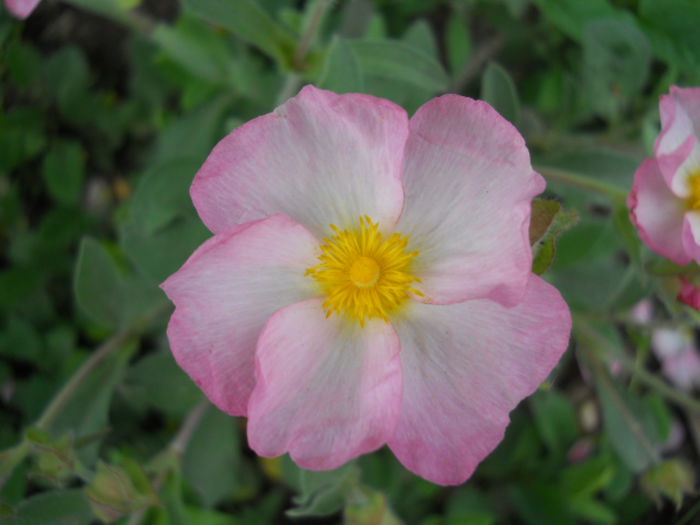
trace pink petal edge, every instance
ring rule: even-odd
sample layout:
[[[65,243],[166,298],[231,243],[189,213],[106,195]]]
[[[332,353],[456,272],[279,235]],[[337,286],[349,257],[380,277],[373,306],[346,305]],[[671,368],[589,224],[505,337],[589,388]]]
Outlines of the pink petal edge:
[[[383,445],[391,435],[396,424],[401,395],[401,374],[398,337],[391,326],[383,321],[371,321],[363,328],[351,325],[337,315],[327,318],[320,299],[311,299],[284,308],[271,317],[259,339],[256,355],[256,386],[249,403],[248,437],[250,446],[261,456],[274,457],[288,452],[296,463],[307,469],[334,469],[357,456],[376,450]]]
[[[421,291],[426,294],[425,302],[447,304],[486,296],[507,305],[518,304],[529,279],[532,258],[528,235],[532,198],[544,190],[544,179],[533,171],[525,141],[515,127],[501,116],[487,103],[456,95],[446,95],[430,101],[421,107],[411,119],[404,172],[405,205],[397,230],[411,237],[411,248],[422,252],[416,260],[416,271],[424,281]]]
[[[330,223],[342,227],[354,225],[360,216],[367,215],[380,222],[383,229],[391,229],[401,212],[403,201],[401,174],[404,147],[408,130],[408,118],[404,110],[390,101],[361,94],[339,95],[308,85],[272,113],[259,117],[236,129],[217,144],[196,176],[190,190],[193,201],[204,223],[216,234],[238,224],[280,212],[284,213],[321,237],[328,233]]]
[[[9,12],[14,16],[21,19],[26,19],[34,10],[40,2],[42,0],[5,0],[5,5]]]
[[[687,252],[684,244],[685,212],[683,201],[674,195],[668,187],[655,159],[648,159],[640,165],[635,174],[633,187],[628,199],[628,207],[630,211],[632,221],[635,225],[641,238],[651,249],[681,265],[687,264],[691,261],[691,257]]]
[[[537,276],[532,275],[521,303],[509,309],[491,300],[477,300],[442,306],[417,304],[397,327],[402,347],[401,356],[404,375],[404,391],[401,418],[389,446],[406,468],[435,483],[446,485],[461,484],[470,477],[478,465],[501,441],[509,421],[508,415],[522,399],[534,392],[555,366],[568,346],[572,317],[558,290]]]
[[[318,240],[300,225],[282,214],[245,224],[210,239],[197,249],[180,270],[168,278],[161,286],[176,307],[169,323],[167,332],[173,354],[178,363],[221,410],[234,415],[246,415],[248,400],[254,386],[254,353],[258,337],[269,317],[280,308],[316,295],[317,291],[303,272],[317,261]]]

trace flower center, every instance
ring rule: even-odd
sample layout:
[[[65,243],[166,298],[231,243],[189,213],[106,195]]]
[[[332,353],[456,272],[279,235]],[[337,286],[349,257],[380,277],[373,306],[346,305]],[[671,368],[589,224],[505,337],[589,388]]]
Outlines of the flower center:
[[[388,321],[390,314],[397,310],[412,294],[424,295],[410,284],[422,281],[411,273],[412,261],[420,252],[406,252],[409,237],[395,232],[387,237],[379,230],[379,225],[366,216],[359,219],[359,226],[353,229],[341,230],[334,225],[329,225],[336,235],[325,239],[321,247],[322,253],[319,257],[319,264],[308,269],[306,273],[318,282],[326,298],[323,304],[329,316],[334,313],[343,313],[352,319],[359,320],[363,326],[368,318],[381,318]]]
[[[378,263],[372,258],[364,256],[360,256],[351,266],[349,275],[352,282],[359,287],[369,287],[376,284],[380,276],[380,268]]]
[[[690,210],[700,211],[700,167],[691,173],[688,179],[688,185],[690,189],[690,195],[687,199],[687,205]]]

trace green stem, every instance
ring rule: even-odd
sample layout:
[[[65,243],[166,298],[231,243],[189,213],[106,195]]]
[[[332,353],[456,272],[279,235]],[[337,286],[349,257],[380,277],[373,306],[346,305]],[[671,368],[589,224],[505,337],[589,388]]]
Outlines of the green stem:
[[[330,3],[329,0],[319,0],[316,5],[313,12],[309,23],[301,39],[294,56],[294,66],[299,69],[303,69],[305,60],[316,38],[328,7]]]
[[[545,178],[605,195],[613,200],[620,201],[626,200],[628,194],[625,190],[591,178],[558,168],[547,166],[537,165],[534,169],[545,177]]]
[[[303,70],[305,66],[305,60],[316,38],[326,13],[327,9],[330,4],[330,0],[320,0],[316,5],[310,21],[301,38],[293,58],[293,64],[294,70],[288,72],[286,76],[284,84],[277,98],[276,105],[280,105],[297,93],[302,82],[302,78],[299,72]]]
[[[205,398],[196,406],[192,409],[181,426],[177,434],[165,449],[155,456],[160,457],[167,455],[174,456],[173,461],[166,461],[161,463],[162,467],[158,470],[152,483],[153,488],[155,492],[159,492],[160,488],[165,481],[171,468],[175,468],[173,465],[180,463],[189,443],[203,416],[210,404]],[[140,525],[145,517],[148,508],[142,508],[135,512],[131,515],[127,525]]]
[[[37,428],[46,431],[53,422],[87,377],[108,357],[122,346],[133,334],[128,331],[123,331],[114,335],[99,347],[73,376],[52,400],[35,424]]]

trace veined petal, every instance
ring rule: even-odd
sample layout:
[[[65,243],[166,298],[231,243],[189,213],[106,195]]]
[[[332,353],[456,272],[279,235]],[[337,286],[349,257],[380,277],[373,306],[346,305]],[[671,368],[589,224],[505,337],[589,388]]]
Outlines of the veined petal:
[[[23,19],[27,18],[34,10],[41,0],[5,0],[5,4],[9,12],[18,18]]]
[[[692,258],[684,245],[684,222],[685,208],[683,200],[672,193],[666,183],[655,159],[647,159],[638,169],[636,173],[633,187],[628,202],[631,213],[631,217],[638,230],[641,237],[654,251],[680,264],[688,264]]]
[[[415,272],[424,282],[421,289],[426,295],[425,302],[452,303],[485,296],[509,305],[517,303],[524,292],[531,268],[531,255],[528,232],[532,197],[544,190],[544,180],[532,170],[528,152],[523,139],[515,128],[486,103],[455,95],[446,95],[429,102],[420,108],[411,120],[404,172],[404,210],[396,230],[411,237],[410,248],[421,252],[415,263]]]
[[[402,209],[401,168],[408,124],[405,111],[389,101],[362,94],[339,95],[307,85],[299,94],[271,113],[257,118],[235,130],[216,146],[194,180],[191,190],[192,198],[203,221],[214,233],[219,233],[239,223],[257,219],[279,212],[284,213],[319,236],[327,235],[329,223],[343,228],[357,221],[358,217],[366,215],[379,222],[385,230],[393,227]]]
[[[557,290],[537,276],[531,275],[522,303],[509,309],[491,300],[482,299],[447,305],[429,305],[416,303],[396,325],[401,342],[401,357],[404,382],[401,418],[389,445],[399,459],[408,469],[433,482],[443,484],[459,484],[469,478],[477,466],[500,442],[509,421],[509,412],[544,381],[567,347],[571,325],[571,319],[568,307]]]
[[[371,320],[362,328],[356,323],[348,323],[338,316],[327,318],[320,299],[312,299],[289,306],[277,312],[265,327],[258,343],[256,365],[256,386],[249,403],[248,437],[250,445],[259,455],[271,457],[288,452],[300,466],[311,469],[332,469],[361,454],[372,451],[383,445],[391,435],[397,420],[401,394],[401,375],[398,338],[391,325],[383,321]]]
[[[173,354],[180,365],[219,408],[233,415],[246,415],[247,403],[254,384],[254,356],[257,339],[268,318],[280,308],[317,294],[305,272],[317,258],[318,242],[303,226],[280,214],[263,220],[245,224],[211,238],[200,247],[178,271],[161,285],[176,307],[168,327],[168,335]]]

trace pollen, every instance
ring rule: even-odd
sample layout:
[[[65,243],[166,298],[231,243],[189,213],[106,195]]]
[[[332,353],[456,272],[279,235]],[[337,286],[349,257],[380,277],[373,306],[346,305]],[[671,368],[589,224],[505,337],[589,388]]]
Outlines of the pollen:
[[[700,168],[695,169],[697,170],[692,171],[688,179],[688,186],[690,190],[690,195],[687,199],[687,205],[690,210],[700,211]]]
[[[355,228],[342,230],[334,225],[329,225],[335,235],[323,240],[319,264],[308,269],[306,273],[316,280],[326,298],[323,304],[328,316],[337,313],[358,321],[364,326],[367,319],[380,318],[388,321],[391,314],[395,312],[413,295],[424,295],[411,284],[422,282],[411,270],[415,258],[419,255],[419,251],[407,252],[409,237],[398,232],[386,236],[380,231],[378,223],[366,216],[359,218],[359,225]]]

